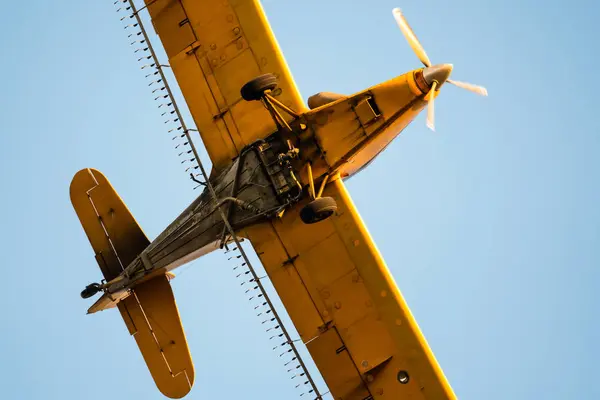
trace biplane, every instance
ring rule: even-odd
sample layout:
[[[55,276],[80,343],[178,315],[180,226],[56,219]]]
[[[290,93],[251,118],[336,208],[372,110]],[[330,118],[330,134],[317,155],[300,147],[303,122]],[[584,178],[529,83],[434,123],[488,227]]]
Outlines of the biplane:
[[[434,130],[434,100],[446,82],[486,96],[485,88],[451,80],[452,64],[433,65],[399,9],[392,12],[404,36],[424,66],[352,95],[323,92],[312,95],[305,106],[258,0],[146,0],[145,6],[197,129],[188,129],[182,120],[173,132],[183,140],[191,160],[199,161],[192,135],[199,134],[213,165],[209,175],[200,163],[191,167],[191,178],[201,183],[204,191],[156,238],[150,241],[106,177],[96,169],[84,169],[76,173],[70,185],[70,199],[92,247],[104,280],[86,286],[80,295],[85,299],[101,293],[88,314],[116,307],[136,342],[158,389],[168,398],[183,398],[194,384],[194,367],[170,283],[174,269],[212,251],[250,241],[303,343],[335,399],[452,399],[456,397],[345,188],[344,180],[362,170],[427,107],[427,125]],[[153,90],[167,99],[166,110],[182,119],[167,82]],[[135,26],[142,23],[133,1],[118,0]],[[163,81],[163,66],[151,48],[148,68]],[[273,317],[279,337],[292,344],[278,317]],[[319,400],[322,395],[309,377],[309,393]],[[151,45],[142,25],[138,40],[147,48]],[[263,290],[260,280],[252,273],[248,282]],[[250,263],[243,252],[243,264]]]

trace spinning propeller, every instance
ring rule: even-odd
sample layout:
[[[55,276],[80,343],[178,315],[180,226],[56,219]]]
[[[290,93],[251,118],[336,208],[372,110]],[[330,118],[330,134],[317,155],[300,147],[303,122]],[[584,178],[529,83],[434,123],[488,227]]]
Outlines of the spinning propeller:
[[[395,8],[392,12],[401,30],[409,44],[420,60],[426,66],[423,70],[423,77],[427,83],[432,87],[427,96],[428,100],[427,121],[427,125],[431,130],[435,131],[434,120],[434,96],[435,90],[442,86],[446,82],[483,96],[487,96],[487,90],[483,87],[463,82],[456,81],[448,79],[453,69],[453,64],[448,64],[432,65],[425,51],[399,8]]]

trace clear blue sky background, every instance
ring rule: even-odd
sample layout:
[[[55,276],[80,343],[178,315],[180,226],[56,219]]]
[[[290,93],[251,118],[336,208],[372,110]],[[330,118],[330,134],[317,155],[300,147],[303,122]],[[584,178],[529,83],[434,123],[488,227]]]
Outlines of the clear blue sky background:
[[[401,6],[434,62],[455,64],[453,78],[486,85],[491,97],[482,98],[448,85],[436,102],[437,133],[427,131],[423,114],[366,170],[348,182],[350,192],[453,387],[460,399],[599,399],[600,390],[596,382],[600,329],[598,321],[600,268],[600,127],[594,90],[597,76],[600,5],[592,0],[417,1],[377,0],[265,0],[264,6],[304,98],[320,90],[352,93],[420,66],[394,22],[391,8]],[[90,247],[69,202],[68,187],[73,174],[82,167],[96,167],[107,175],[150,237],[156,236],[196,195],[179,162],[111,1],[30,1],[5,3],[0,14],[1,88],[0,127],[0,242],[3,276],[0,346],[0,397],[4,399],[103,399],[160,398],[134,342],[115,310],[86,317],[89,302],[78,298],[83,285],[101,278]],[[223,254],[213,254],[183,268],[173,283],[196,367],[196,384],[189,398],[294,399],[297,394]]]

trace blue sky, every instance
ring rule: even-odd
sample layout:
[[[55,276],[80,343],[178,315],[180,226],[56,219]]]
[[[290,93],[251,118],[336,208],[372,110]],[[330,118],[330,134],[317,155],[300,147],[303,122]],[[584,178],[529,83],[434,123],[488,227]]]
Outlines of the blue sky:
[[[597,320],[600,253],[599,165],[600,133],[595,96],[599,4],[590,0],[561,1],[507,0],[490,3],[471,0],[415,2],[370,1],[264,0],[264,6],[304,99],[320,90],[350,94],[420,66],[394,22],[391,9],[401,6],[434,63],[454,63],[453,78],[487,86],[491,97],[482,98],[448,85],[436,101],[437,133],[428,132],[423,114],[370,167],[347,182],[349,190],[455,391],[460,399],[598,399],[600,390],[594,383],[600,330]],[[90,247],[69,202],[68,187],[74,172],[85,167],[96,167],[106,174],[149,236],[154,237],[197,195],[180,165],[111,1],[77,2],[33,0],[7,3],[0,14],[0,72],[3,77],[0,114],[1,246],[5,281],[0,296],[4,308],[0,336],[0,386],[5,399],[104,399],[106,389],[113,399],[160,399],[139,352],[116,311],[85,316],[89,303],[78,297],[83,285],[101,278]],[[226,256],[217,252],[180,269],[173,284],[196,366],[196,384],[189,399],[224,398],[265,399],[297,398],[297,393],[235,278]]]

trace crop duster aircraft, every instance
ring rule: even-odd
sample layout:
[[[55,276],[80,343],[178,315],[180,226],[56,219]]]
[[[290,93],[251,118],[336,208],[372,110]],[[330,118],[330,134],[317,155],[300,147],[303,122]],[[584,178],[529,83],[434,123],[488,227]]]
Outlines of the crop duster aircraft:
[[[147,0],[145,5],[213,166],[209,177],[201,163],[191,169],[204,174],[203,191],[154,241],[149,240],[105,176],[94,168],[77,171],[70,186],[70,197],[105,279],[87,286],[81,294],[84,299],[102,293],[87,313],[118,307],[129,333],[134,337],[158,389],[169,398],[184,398],[194,384],[194,368],[171,287],[172,270],[222,246],[239,246],[239,237],[250,241],[334,399],[451,399],[455,396],[342,182],[365,167],[426,107],[428,127],[434,128],[434,100],[447,82],[485,96],[485,88],[450,80],[452,64],[433,65],[399,9],[392,10],[399,27],[424,66],[352,95],[321,93],[309,97],[307,109],[301,98],[258,0]],[[275,311],[269,315],[274,336],[290,347],[291,365],[314,399],[322,397]],[[131,35],[151,51],[149,70],[164,81],[163,72],[142,25],[139,33]],[[181,137],[186,153],[198,158],[190,136],[193,131],[180,122],[175,138]],[[272,306],[259,279],[252,269],[246,288],[260,290],[259,300],[268,307]],[[142,23],[133,2],[118,0],[120,7],[130,12],[133,27]],[[167,82],[153,90],[174,103]],[[175,104],[166,103],[165,108],[178,119],[182,118]],[[242,248],[241,261],[249,262]]]

